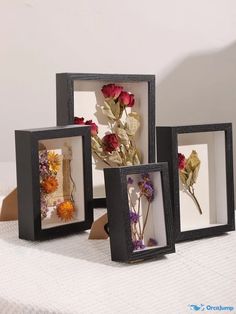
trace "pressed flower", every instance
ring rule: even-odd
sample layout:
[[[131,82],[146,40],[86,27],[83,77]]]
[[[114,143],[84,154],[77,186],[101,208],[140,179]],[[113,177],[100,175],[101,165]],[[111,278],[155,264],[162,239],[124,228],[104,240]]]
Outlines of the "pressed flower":
[[[158,244],[156,240],[152,238],[151,237],[148,241],[148,244],[147,245],[151,247],[152,246],[157,246]]]
[[[133,245],[133,249],[135,250],[144,249],[145,247],[145,245],[144,245],[142,240],[136,240],[132,241]]]
[[[39,173],[41,177],[43,177],[49,174],[49,167],[47,155],[47,151],[45,150],[46,151],[39,152]]]
[[[98,133],[98,126],[91,120],[89,120],[85,122],[85,125],[89,125],[91,129],[91,134],[92,136],[96,136]]]
[[[114,133],[109,133],[111,134],[106,134],[103,138],[102,140],[104,151],[109,152],[110,152],[110,153],[118,148],[120,144],[119,140],[116,134]]]
[[[130,176],[127,181],[127,184],[131,184],[129,185],[133,184],[134,181]]]
[[[58,172],[60,168],[60,164],[61,164],[60,162],[59,155],[53,151],[49,151],[48,154],[48,158],[49,170],[54,173],[57,173]]]
[[[101,90],[105,98],[111,98],[116,99],[118,98],[120,94],[123,89],[123,87],[113,84],[106,84],[108,85],[104,85]]]
[[[60,219],[66,222],[72,219],[75,211],[75,208],[72,202],[70,201],[65,201],[57,205],[56,209],[57,215]]]
[[[132,223],[136,224],[139,220],[140,216],[139,214],[135,212],[130,210],[130,219],[131,223]]]
[[[84,119],[83,117],[74,117],[74,124],[83,125],[85,124]]]
[[[179,153],[178,154],[178,166],[179,170],[183,170],[185,168],[186,160],[185,156],[183,154]]]
[[[41,183],[41,186],[44,192],[48,194],[52,193],[56,191],[58,187],[58,183],[57,179],[53,176],[48,176],[50,177],[46,177]]]
[[[152,202],[154,198],[154,189],[153,185],[151,181],[143,180],[145,181],[140,181],[138,184],[139,187],[141,191],[141,194],[144,195],[149,202]]]

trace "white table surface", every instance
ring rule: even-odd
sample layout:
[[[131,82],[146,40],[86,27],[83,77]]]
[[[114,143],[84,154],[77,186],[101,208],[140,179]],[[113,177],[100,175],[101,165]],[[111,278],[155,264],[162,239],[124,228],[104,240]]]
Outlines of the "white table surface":
[[[234,306],[235,310],[229,313],[236,313],[236,233],[232,232],[218,237],[176,244],[176,254],[170,254],[158,260],[131,265],[117,263],[110,260],[109,240],[88,240],[88,232],[67,237],[39,243],[26,241],[18,239],[17,221],[13,222],[0,222],[0,265],[1,269],[0,282],[0,313],[110,313],[165,313],[172,314],[193,313],[188,305],[194,304]],[[211,313],[227,313],[220,311],[207,311]]]

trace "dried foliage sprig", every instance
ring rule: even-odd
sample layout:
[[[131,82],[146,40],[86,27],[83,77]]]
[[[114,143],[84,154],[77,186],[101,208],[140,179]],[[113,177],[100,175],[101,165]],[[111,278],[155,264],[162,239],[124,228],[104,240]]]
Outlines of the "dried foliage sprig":
[[[197,181],[199,171],[201,162],[196,151],[194,149],[188,158],[186,158],[183,154],[179,153],[178,154],[178,162],[179,176],[182,183],[183,189],[184,192],[192,198],[195,203],[200,214],[201,216],[202,214],[202,210],[200,205],[197,199],[195,194],[194,185]]]
[[[134,181],[130,176],[127,181],[127,186],[128,196],[130,208],[130,216],[131,232],[133,247],[134,251],[135,250],[145,249],[144,239],[144,235],[148,220],[151,204],[154,199],[155,190],[149,174],[143,174],[141,178],[137,185],[138,190],[136,202],[134,203],[132,199],[131,190],[135,186],[133,185]],[[143,197],[147,202],[147,208],[145,216],[143,219],[142,225],[140,220],[141,216],[141,204]],[[153,246],[157,245],[157,241],[150,238],[148,242],[148,246]]]
[[[135,140],[135,136],[140,126],[140,117],[138,113],[133,111],[131,113],[127,113],[127,108],[135,106],[135,98],[133,94],[123,90],[124,87],[113,84],[107,84],[102,87],[101,91],[104,97],[104,102],[100,106],[102,113],[106,117],[110,131],[101,138],[98,134],[98,126],[91,120],[86,121],[81,117],[74,117],[74,124],[85,125],[91,125],[92,149],[95,159],[100,160],[108,166],[124,166],[137,165],[141,163],[141,156],[139,151],[136,146]]]

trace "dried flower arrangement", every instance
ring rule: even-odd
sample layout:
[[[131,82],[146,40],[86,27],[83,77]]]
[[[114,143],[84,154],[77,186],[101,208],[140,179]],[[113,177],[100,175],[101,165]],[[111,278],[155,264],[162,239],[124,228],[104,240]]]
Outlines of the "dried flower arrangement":
[[[58,172],[62,166],[59,156],[55,151],[45,149],[39,151],[39,166],[40,188],[40,194],[41,216],[42,220],[46,218],[49,210],[49,201],[53,193],[57,191],[59,184],[57,177]],[[68,221],[72,219],[75,211],[75,209],[72,192],[71,194],[71,199],[62,201],[58,200],[53,203],[53,210],[55,210],[58,217],[63,221]]]
[[[202,210],[200,205],[197,199],[195,194],[194,185],[197,181],[199,171],[201,162],[196,151],[194,149],[188,158],[186,158],[183,154],[179,153],[178,154],[178,163],[179,175],[181,183],[182,183],[183,191],[184,192],[192,198],[195,203],[200,214],[201,216],[202,214]]]
[[[91,120],[85,121],[84,118],[74,117],[74,124],[85,125],[91,125],[92,146],[92,150],[95,160],[101,161],[108,166],[122,166],[139,165],[141,162],[141,155],[135,143],[135,136],[140,126],[140,117],[138,113],[133,111],[129,113],[127,112],[127,108],[132,108],[135,104],[135,98],[133,94],[124,90],[123,87],[113,84],[107,84],[102,87],[101,91],[104,97],[104,102],[100,107],[102,112],[107,119],[108,126],[110,130],[103,137],[99,137],[98,132],[98,126]]]
[[[152,183],[149,173],[142,175],[139,182],[134,186],[134,180],[130,177],[128,178],[127,183],[127,190],[130,209],[130,216],[131,232],[133,247],[134,250],[141,250],[146,248],[144,241],[145,230],[147,225],[149,215],[152,201],[154,200],[154,195],[156,192],[154,188],[153,181]],[[157,242],[154,238],[150,238],[147,243],[147,247],[150,247],[157,246]],[[145,212],[145,211],[141,209],[141,205],[144,199],[147,207],[146,212],[145,217],[142,217],[142,212]],[[135,202],[134,200],[134,196],[135,194]]]

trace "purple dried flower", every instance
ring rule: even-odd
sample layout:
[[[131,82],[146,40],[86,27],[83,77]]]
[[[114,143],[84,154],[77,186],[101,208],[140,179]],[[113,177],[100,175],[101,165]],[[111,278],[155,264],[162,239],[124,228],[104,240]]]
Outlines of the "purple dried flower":
[[[141,194],[144,195],[149,202],[152,202],[154,198],[154,189],[153,184],[150,180],[149,178],[148,180],[146,180],[138,182],[138,185],[141,191]]]
[[[43,219],[47,217],[48,209],[46,198],[46,196],[45,195],[41,193],[40,201],[41,217]]]
[[[41,177],[42,177],[49,174],[49,167],[47,155],[47,151],[44,151],[39,153],[39,172]]]
[[[142,240],[136,240],[132,241],[133,245],[133,249],[135,250],[144,249],[145,247],[145,245],[144,245]]]
[[[150,175],[147,173],[143,174],[142,173],[142,178],[145,182],[146,181],[150,180]]]
[[[131,223],[135,224],[139,221],[140,215],[137,213],[130,210],[130,219]]]
[[[134,181],[130,176],[127,181],[127,184],[133,184]]]
[[[152,238],[151,237],[148,241],[148,244],[147,245],[151,247],[153,246],[157,246],[158,244],[156,240]]]

